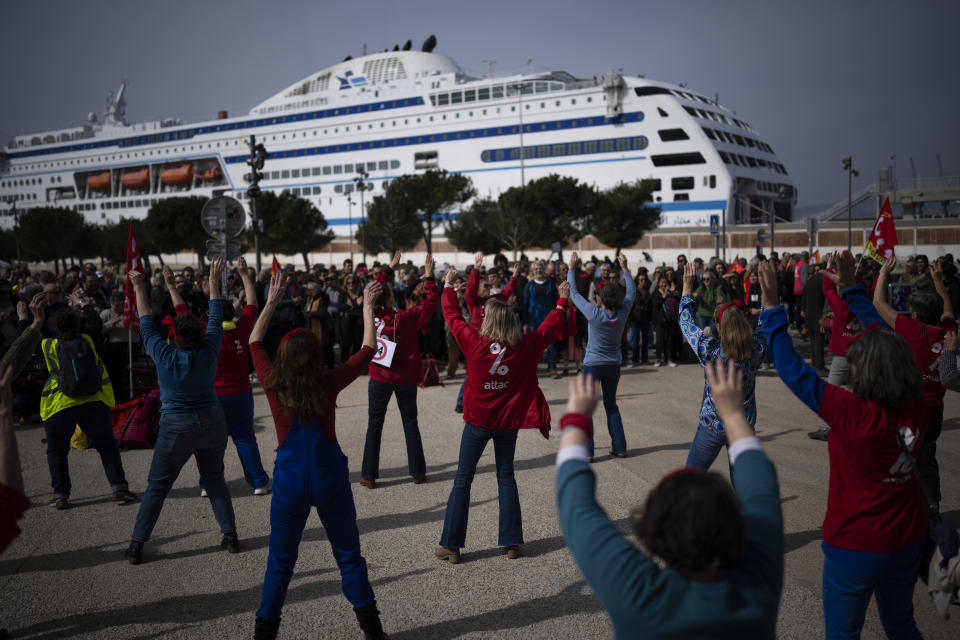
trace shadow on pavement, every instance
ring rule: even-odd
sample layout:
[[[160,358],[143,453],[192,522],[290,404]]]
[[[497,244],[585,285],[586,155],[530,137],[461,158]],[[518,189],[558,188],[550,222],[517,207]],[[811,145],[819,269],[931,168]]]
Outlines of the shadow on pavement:
[[[411,640],[415,638],[447,639],[458,638],[473,632],[492,632],[535,625],[540,622],[558,617],[581,613],[593,613],[603,609],[593,595],[587,592],[585,582],[579,581],[566,586],[561,592],[517,603],[489,612],[437,623],[402,632],[390,632],[391,638]]]
[[[113,637],[105,631],[116,627],[126,625],[177,624],[181,628],[196,623],[242,614],[248,615],[251,635],[253,629],[254,613],[262,591],[262,584],[245,589],[216,593],[188,594],[145,603],[79,615],[73,614],[18,629],[11,629],[12,636],[18,638],[42,638],[47,639],[68,638],[85,633],[94,634],[101,633],[100,637]],[[287,593],[286,604],[339,595],[341,591],[341,581],[337,575],[334,579],[318,580],[291,587]],[[374,587],[432,571],[432,569],[422,569],[372,581]],[[337,571],[334,567],[295,572],[294,578],[302,578]]]
[[[556,453],[552,453],[534,458],[516,458],[514,462],[515,472],[537,469],[551,466],[555,463]],[[440,466],[428,467],[427,474],[427,483],[434,483],[451,481],[455,478],[457,463],[453,462]],[[412,482],[406,466],[392,469],[388,469],[381,472],[381,477],[392,478],[400,478],[393,481],[385,481],[377,480],[377,487],[387,487]],[[487,464],[482,466],[478,466],[475,472],[476,476],[486,473],[495,474],[496,468],[495,464]],[[352,484],[358,483],[361,477],[359,471],[352,471],[349,476]],[[437,472],[441,469],[445,471]]]
[[[789,533],[784,536],[784,551],[787,553],[805,546],[811,542],[822,539],[822,530],[818,528],[813,530]]]
[[[372,516],[357,519],[358,528],[362,534],[371,532],[401,528],[434,522],[443,522],[447,503],[443,502],[407,513],[395,513]],[[494,502],[499,498],[495,496],[488,499],[479,501],[471,501],[470,506],[475,507],[482,504]]]

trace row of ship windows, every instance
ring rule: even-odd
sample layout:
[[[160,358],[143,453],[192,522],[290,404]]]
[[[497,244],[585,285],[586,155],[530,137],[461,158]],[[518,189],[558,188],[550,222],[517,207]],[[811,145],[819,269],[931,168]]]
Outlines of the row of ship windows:
[[[738,119],[724,115],[724,114],[700,108],[696,108],[688,106],[684,106],[685,111],[690,115],[694,117],[698,117],[724,123],[732,126],[736,126],[747,131],[755,132],[752,128],[744,122]]]
[[[665,87],[651,86],[644,87],[636,87],[635,92],[638,97],[657,95],[664,94],[699,102],[719,107],[719,102],[701,96],[687,92],[670,89]],[[751,126],[745,122],[734,117],[708,110],[684,106],[684,109],[692,116],[698,116],[736,126],[745,130],[755,132]]]
[[[328,165],[321,167],[305,167],[301,169],[295,169],[265,172],[264,178],[272,180],[297,178],[304,177],[326,175],[351,174],[355,171],[359,172],[365,168],[368,171],[395,169],[400,168],[400,161],[395,159],[372,162],[338,165]]]
[[[161,150],[114,154],[67,161],[61,161],[13,167],[12,171],[22,171],[78,165],[86,165],[118,160],[183,153],[190,151],[204,150],[204,143],[193,145]],[[243,141],[237,139],[230,141],[206,143],[206,149],[234,146],[239,146]],[[484,108],[477,114],[473,111],[464,112],[466,117],[486,116],[490,110]],[[352,131],[360,132],[364,129],[363,125],[348,125],[343,127],[345,133]],[[402,125],[409,125],[412,119],[416,124],[422,123],[424,118],[403,118]],[[461,119],[462,111],[450,114],[453,119]],[[438,117],[440,121],[446,121],[449,114],[440,114]],[[279,141],[288,140],[288,134],[279,134]],[[388,121],[379,121],[379,128],[386,128]],[[374,130],[374,123],[366,123],[366,130]],[[340,127],[333,127],[332,135],[340,134]],[[302,131],[299,138],[307,138],[310,131]],[[270,142],[278,142],[278,135],[270,135]],[[298,139],[297,132],[289,133],[289,139]],[[314,138],[320,134],[320,129],[315,129],[311,131]],[[322,129],[322,135],[331,135],[331,129]],[[493,110],[497,115],[502,113],[502,107],[497,107]],[[538,107],[542,110],[547,108],[546,102],[541,102]],[[393,127],[398,126],[398,120],[392,120],[389,124]],[[516,105],[510,105],[509,112],[516,112]],[[425,117],[427,122],[434,122],[434,116]],[[561,101],[557,100],[554,106],[561,107]],[[527,103],[524,108],[529,111],[532,106]],[[576,104],[576,99],[572,98],[570,104]],[[592,102],[592,97],[586,97],[587,102]]]
[[[719,154],[724,163],[751,168],[758,168],[756,167],[766,168],[781,174],[786,175],[787,173],[783,165],[765,160],[728,152],[720,151]]]
[[[434,94],[430,95],[430,100],[433,106],[443,106],[480,101],[502,99],[506,97],[512,97],[518,95],[518,88],[522,85],[521,95],[530,95],[560,91],[564,91],[564,84],[559,82],[535,81],[524,83],[500,84],[472,89],[460,90]]]
[[[529,146],[523,147],[523,159],[548,158],[566,156],[644,150],[649,143],[645,136],[630,137],[574,142],[560,144]],[[521,147],[509,147],[505,148],[484,150],[481,154],[481,161],[485,163],[518,160],[521,156]]]
[[[748,137],[703,127],[703,129],[708,138],[715,141],[723,141],[745,147],[755,147],[772,154],[774,153],[773,149],[765,142]]]
[[[21,186],[42,185],[42,177],[37,178],[33,178],[19,179],[0,181],[0,188],[9,188]],[[50,184],[62,182],[62,176],[50,176]]]

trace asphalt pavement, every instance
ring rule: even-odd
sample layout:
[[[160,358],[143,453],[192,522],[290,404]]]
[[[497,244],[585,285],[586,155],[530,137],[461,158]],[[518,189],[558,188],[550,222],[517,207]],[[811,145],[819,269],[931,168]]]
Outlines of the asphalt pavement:
[[[434,557],[457,461],[462,419],[452,411],[461,378],[418,392],[419,415],[428,468],[428,482],[415,486],[407,472],[404,440],[396,404],[392,401],[385,423],[379,484],[372,491],[357,484],[366,424],[367,380],[363,376],[341,394],[337,414],[337,435],[349,460],[363,551],[386,631],[395,639],[500,638],[612,638],[608,618],[583,581],[565,546],[556,521],[553,464],[560,432],[554,431],[549,441],[531,429],[520,434],[515,458],[526,542],[519,560],[506,559],[497,543],[497,494],[492,445],[483,453],[473,486],[467,541],[462,563],[453,566]],[[199,497],[197,467],[189,462],[169,495],[141,566],[132,566],[120,558],[131,534],[138,505],[115,505],[95,450],[70,452],[73,509],[58,511],[46,505],[52,494],[41,425],[27,425],[18,430],[27,494],[33,504],[21,522],[22,533],[0,558],[0,625],[10,629],[12,638],[251,638],[268,552],[270,496],[257,497],[245,482],[235,449],[229,444],[225,461],[243,552],[233,556],[220,549],[218,529],[208,501]],[[758,434],[778,469],[785,518],[786,572],[777,637],[809,640],[823,637],[820,528],[826,504],[828,469],[826,444],[806,437],[819,423],[771,371],[761,371],[757,384]],[[703,376],[697,364],[673,368],[626,368],[621,379],[619,400],[628,442],[628,458],[611,458],[602,405],[596,417],[598,498],[610,517],[626,530],[628,515],[663,474],[683,464],[697,424]],[[341,592],[338,571],[317,516],[310,516],[282,617],[281,638],[363,638],[349,605]],[[946,518],[960,525],[960,395],[948,392],[943,433],[938,446]],[[960,608],[949,622],[939,619],[921,584],[914,595],[917,622],[926,639],[960,638]],[[256,433],[266,468],[272,468],[276,438],[265,397],[255,384]],[[143,493],[152,450],[126,451],[121,455],[132,491]],[[565,404],[567,380],[539,379],[557,425]],[[885,638],[873,604],[862,637]],[[722,452],[713,469],[727,475],[726,455]]]

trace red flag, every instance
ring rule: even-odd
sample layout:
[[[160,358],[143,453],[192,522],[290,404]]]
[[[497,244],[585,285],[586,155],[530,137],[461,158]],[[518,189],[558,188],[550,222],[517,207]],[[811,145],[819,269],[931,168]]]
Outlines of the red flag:
[[[129,278],[126,278],[125,283],[124,312],[124,326],[131,329],[139,331],[139,318],[137,312],[135,288]],[[136,240],[132,223],[130,223],[126,256],[126,273],[133,270],[143,273],[143,265],[140,252]]]
[[[280,271],[281,267],[279,262],[276,257],[277,256],[273,256],[272,264],[271,269],[271,275],[275,274],[276,272]]]
[[[894,255],[894,249],[898,242],[893,216],[888,197],[886,198],[865,246],[866,253],[878,263],[883,264]]]

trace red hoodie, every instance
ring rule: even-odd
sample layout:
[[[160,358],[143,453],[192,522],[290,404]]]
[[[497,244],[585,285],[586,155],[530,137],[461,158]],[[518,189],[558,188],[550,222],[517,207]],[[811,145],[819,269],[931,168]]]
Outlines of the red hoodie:
[[[469,272],[465,294],[468,312],[470,316],[470,327],[479,331],[481,327],[483,319],[485,303],[490,297],[506,302],[509,298],[516,290],[518,286],[517,278],[511,277],[507,284],[500,293],[485,297],[481,297],[478,293],[478,288],[480,280],[479,270],[475,268]]]
[[[445,319],[461,349],[467,358],[467,380],[464,392],[463,414],[465,422],[482,428],[512,430],[527,428],[538,428],[545,438],[550,436],[550,411],[537,380],[536,369],[545,348],[570,335],[566,311],[558,309],[551,310],[545,319],[536,330],[523,336],[517,345],[505,347],[483,336],[464,321],[457,303],[456,293],[449,287],[443,291],[442,303]],[[559,298],[558,307],[567,308],[567,299]]]
[[[427,279],[425,285],[426,299],[412,309],[401,310],[387,309],[375,317],[375,322],[378,326],[383,323],[379,335],[398,344],[390,368],[370,362],[369,374],[372,379],[384,383],[400,385],[417,384],[421,377],[421,357],[419,347],[418,331],[426,324],[436,308],[439,293],[434,279]]]

